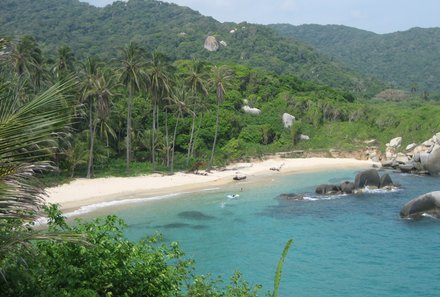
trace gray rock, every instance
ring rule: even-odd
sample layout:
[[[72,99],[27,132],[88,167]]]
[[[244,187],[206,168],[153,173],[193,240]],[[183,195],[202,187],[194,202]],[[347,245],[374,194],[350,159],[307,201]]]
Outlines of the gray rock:
[[[315,191],[317,194],[326,195],[332,195],[337,194],[341,192],[341,190],[337,185],[327,184],[320,184],[315,190]]]
[[[354,192],[355,188],[354,183],[347,181],[340,183],[340,188],[343,193],[348,194],[352,194]]]
[[[299,139],[302,140],[310,140],[310,137],[307,135],[300,134]]]
[[[381,162],[382,167],[387,167],[385,168],[392,167],[393,163],[393,160],[386,160]]]
[[[375,169],[370,169],[361,172],[356,175],[354,184],[356,189],[360,189],[366,187],[366,186],[371,187],[379,188],[380,186],[380,177],[377,170]]]
[[[434,138],[435,143],[440,145],[440,132],[439,132],[435,134],[433,138]]]
[[[425,163],[424,168],[428,171],[430,175],[440,175],[440,148],[438,148],[434,150],[428,155],[427,161],[426,159]]]
[[[438,218],[440,217],[440,191],[436,191],[434,192],[430,192],[415,198],[410,201],[404,205],[400,212],[400,217],[405,218],[415,218],[413,219],[419,218],[424,214],[431,215]]]
[[[209,36],[205,39],[204,48],[207,49],[209,51],[217,51],[219,48],[219,44],[215,37],[213,36]]]
[[[281,194],[276,198],[280,200],[297,201],[304,200],[304,196],[303,195],[299,195],[294,193],[283,193],[285,194]]]
[[[415,162],[407,162],[409,163],[401,164],[399,166],[399,170],[400,168],[401,172],[408,173],[414,170],[416,170],[417,167],[416,166]]]
[[[430,154],[426,152],[422,152],[420,153],[419,154],[420,162],[422,166],[425,169],[423,170],[427,170],[429,160],[429,156]]]
[[[421,152],[416,152],[418,153],[414,154],[413,159],[414,162],[421,162],[420,153]]]
[[[386,145],[392,147],[396,148],[400,147],[402,141],[402,137],[397,137],[392,139],[391,139],[389,143],[389,144]]]
[[[418,146],[417,145],[416,143],[412,143],[408,145],[407,145],[405,149],[407,151],[411,151]]]
[[[398,163],[404,164],[408,162],[409,160],[408,156],[404,155],[406,154],[398,153],[395,160]]]
[[[380,179],[380,188],[386,188],[393,187],[394,185],[392,180],[389,174],[384,174]]]

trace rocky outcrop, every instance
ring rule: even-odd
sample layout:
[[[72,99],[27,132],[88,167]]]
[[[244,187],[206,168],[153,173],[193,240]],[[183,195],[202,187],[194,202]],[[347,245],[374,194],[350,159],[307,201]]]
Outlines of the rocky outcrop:
[[[389,143],[386,144],[386,151],[385,155],[388,161],[389,160],[394,159],[397,157],[397,153],[398,149],[401,145],[402,139],[402,137],[397,137],[392,139],[391,139]]]
[[[400,217],[405,218],[409,218],[416,219],[421,217],[425,214],[436,217],[436,218],[440,218],[440,191],[433,192],[427,193],[416,198],[410,201],[404,205],[400,212]]]
[[[349,194],[362,192],[366,187],[370,188],[374,188],[391,189],[397,187],[393,182],[391,178],[388,174],[385,174],[381,177],[376,169],[371,169],[360,172],[356,175],[354,183],[349,181],[345,181],[340,184],[341,185],[325,184],[318,185],[315,191],[318,194],[324,195],[345,194]]]
[[[295,118],[294,116],[287,113],[285,113],[282,115],[282,119],[284,127],[284,128],[288,128],[292,126],[295,120]]]
[[[204,48],[209,51],[216,51],[218,50],[220,46],[217,40],[214,36],[208,36],[205,40],[204,44]]]
[[[387,143],[387,161],[382,163],[382,167],[390,167],[401,170],[403,172],[436,175],[440,175],[440,133],[436,133],[433,137],[418,145],[414,143],[410,144],[405,148],[405,152],[397,152],[397,148],[400,146],[398,138],[390,141],[389,146]]]

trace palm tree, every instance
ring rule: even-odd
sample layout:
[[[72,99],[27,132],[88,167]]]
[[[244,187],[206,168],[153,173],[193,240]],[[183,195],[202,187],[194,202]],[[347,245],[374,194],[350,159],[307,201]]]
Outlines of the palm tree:
[[[132,126],[131,128],[132,120],[132,99],[134,94],[142,89],[142,87],[146,85],[147,77],[143,70],[145,64],[144,59],[144,50],[136,44],[132,42],[122,49],[122,56],[120,72],[120,82],[127,87],[129,96],[128,95],[127,110],[127,121],[126,144],[126,168],[129,172],[131,159],[131,140]]]
[[[110,111],[110,99],[113,95],[112,90],[114,84],[111,76],[106,72],[99,70],[97,74],[91,77],[91,84],[84,95],[85,97],[89,99],[89,126],[90,142],[87,172],[87,178],[91,178],[93,175],[94,153],[94,145],[96,138],[96,130],[99,123],[104,123]]]
[[[194,147],[194,140],[195,124],[198,111],[203,101],[204,100],[200,100],[200,97],[208,95],[208,91],[206,86],[208,81],[207,76],[206,70],[205,63],[197,60],[193,60],[191,64],[186,79],[187,84],[190,88],[191,92],[193,96],[191,98],[193,99],[191,103],[192,109],[191,113],[192,117],[192,122],[191,129],[190,138],[188,146],[187,155],[186,165],[188,166],[190,157],[192,156]]]
[[[157,131],[159,128],[159,107],[161,100],[169,94],[171,86],[171,74],[172,69],[171,65],[167,62],[166,57],[162,54],[157,52],[152,54],[152,55],[148,71],[149,81],[149,89],[151,93],[153,106],[152,113],[153,118],[152,125],[152,162],[154,167],[156,162],[155,154],[155,150],[157,138]],[[168,136],[167,139],[168,142]]]
[[[47,161],[56,146],[57,131],[61,131],[70,120],[69,108],[62,96],[63,92],[72,86],[73,81],[58,83],[41,94],[24,103],[12,92],[8,92],[6,86],[0,86],[0,218],[0,264],[7,251],[13,250],[33,239],[43,239],[48,237],[40,232],[25,232],[22,227],[25,223],[36,219],[44,204],[45,191],[37,181],[34,174],[52,169],[52,164]]]
[[[58,79],[63,79],[67,74],[75,72],[74,63],[75,60],[74,55],[70,47],[63,45],[65,46],[61,46],[58,50],[58,54],[56,62],[53,68],[53,70],[55,74]]]
[[[186,89],[182,86],[178,86],[174,88],[174,89],[171,97],[166,98],[169,102],[169,106],[174,110],[176,115],[175,118],[176,120],[172,140],[171,148],[170,172],[174,174],[174,162],[175,148],[177,133],[179,122],[183,115],[183,113],[187,108],[185,102],[190,100],[189,95]]]
[[[210,158],[207,169],[210,170],[212,167],[214,156],[216,144],[218,133],[219,119],[219,115],[220,105],[223,103],[225,94],[225,87],[232,78],[231,69],[223,65],[219,67],[215,66],[212,69],[212,76],[210,81],[216,91],[216,117],[215,132],[212,149]]]
[[[45,72],[42,54],[41,50],[33,37],[27,36],[23,36],[17,44],[12,44],[11,54],[10,55],[12,68],[19,78],[19,82],[22,82],[25,78],[29,78],[35,93],[40,89],[42,80],[45,76]]]

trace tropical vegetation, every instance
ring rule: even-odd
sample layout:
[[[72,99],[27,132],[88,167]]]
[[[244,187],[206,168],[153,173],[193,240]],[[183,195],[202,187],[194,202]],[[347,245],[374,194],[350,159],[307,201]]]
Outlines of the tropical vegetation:
[[[228,284],[208,276],[195,276],[193,261],[186,258],[176,243],[164,245],[157,234],[138,242],[130,242],[124,236],[124,222],[113,216],[67,224],[56,206],[44,205],[44,188],[54,178],[57,183],[73,177],[122,176],[160,172],[172,174],[177,170],[193,171],[220,168],[228,163],[283,152],[328,154],[332,150],[363,151],[373,138],[381,150],[392,137],[403,136],[404,144],[423,141],[440,130],[440,95],[422,92],[416,88],[407,92],[392,89],[382,90],[382,85],[340,67],[303,45],[296,47],[266,27],[249,24],[222,24],[178,6],[149,0],[132,0],[97,9],[75,0],[51,1],[23,1],[23,5],[7,0],[0,3],[2,30],[7,30],[0,40],[0,296],[257,296],[261,291],[260,286],[247,283],[237,271]],[[110,18],[121,20],[128,13],[139,14],[146,8],[164,14],[198,38],[203,35],[188,22],[188,17],[236,41],[236,48],[210,53],[181,38],[178,44],[160,33],[156,38],[134,35],[127,40],[128,32],[137,33],[135,22],[120,29],[103,27],[117,33],[118,38],[90,38],[89,31],[101,32],[99,23]],[[49,4],[59,8],[60,28],[69,36],[63,45],[52,41],[60,36],[58,30],[46,31],[44,26],[35,26],[34,22],[53,23],[51,12],[45,18],[34,13]],[[15,26],[46,41],[42,44],[33,36],[16,31],[9,26],[16,20],[13,13],[30,7],[29,27]],[[292,241],[288,241],[275,274],[274,289],[266,295],[276,296],[280,284],[282,265]],[[35,226],[35,220],[42,215],[49,216],[48,227]],[[291,126],[285,126],[281,118],[285,112],[296,117]],[[78,16],[88,21],[69,23],[66,13]],[[252,54],[240,42],[253,43],[256,55]],[[267,44],[283,46],[276,52],[268,50]],[[186,54],[171,50],[171,45],[186,50]],[[246,63],[234,58],[238,50]],[[142,18],[149,25],[162,22]],[[253,108],[257,113],[246,113],[243,107]],[[370,93],[372,89],[383,91],[374,96]],[[171,17],[181,13],[187,18]],[[229,29],[236,27],[238,32],[230,33]]]

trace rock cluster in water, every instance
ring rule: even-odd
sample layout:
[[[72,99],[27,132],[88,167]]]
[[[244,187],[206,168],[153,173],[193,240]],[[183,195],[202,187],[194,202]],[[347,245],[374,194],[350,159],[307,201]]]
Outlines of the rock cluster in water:
[[[345,181],[338,185],[330,184],[322,184],[318,186],[315,190],[316,194],[327,195],[346,194],[350,194],[360,192],[367,187],[370,189],[390,189],[396,187],[393,182],[390,176],[387,174],[380,176],[376,169],[370,169],[361,172],[356,175],[354,182]]]
[[[401,144],[402,138],[400,137],[392,139],[387,145],[386,157],[386,161],[382,162],[382,167],[391,167],[399,170],[403,172],[436,175],[440,175],[440,132],[429,139],[420,144],[412,143],[405,148],[404,152],[397,152]]]

